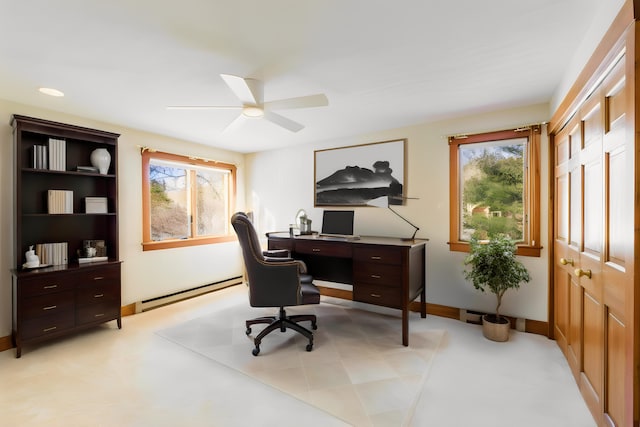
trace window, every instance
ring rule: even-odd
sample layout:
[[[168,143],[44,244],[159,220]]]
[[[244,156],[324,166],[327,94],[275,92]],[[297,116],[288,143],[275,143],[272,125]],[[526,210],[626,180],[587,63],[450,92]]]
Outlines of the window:
[[[518,255],[540,256],[539,235],[540,231],[539,198],[539,161],[540,125],[525,128],[449,138],[450,152],[450,250],[468,252],[470,239],[474,237],[483,240],[499,234],[507,235],[518,243]]]
[[[201,159],[143,149],[142,158],[143,182],[143,250],[151,250],[207,244],[229,241],[235,239],[230,230],[230,218],[235,199],[235,191],[236,169],[234,165]]]

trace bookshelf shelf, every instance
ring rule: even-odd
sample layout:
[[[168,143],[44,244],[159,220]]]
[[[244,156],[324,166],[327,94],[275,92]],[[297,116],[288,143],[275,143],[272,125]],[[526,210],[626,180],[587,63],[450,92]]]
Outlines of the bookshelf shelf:
[[[73,217],[96,216],[114,216],[118,215],[114,212],[98,213],[73,212],[75,213],[47,214],[49,213],[24,213],[22,217],[63,217],[61,216],[69,217]]]
[[[31,173],[46,174],[67,175],[78,176],[83,176],[96,177],[105,179],[112,178],[112,179],[116,178],[116,174],[101,174],[92,172],[74,171],[63,171],[43,169],[31,168],[22,168],[23,172]]]

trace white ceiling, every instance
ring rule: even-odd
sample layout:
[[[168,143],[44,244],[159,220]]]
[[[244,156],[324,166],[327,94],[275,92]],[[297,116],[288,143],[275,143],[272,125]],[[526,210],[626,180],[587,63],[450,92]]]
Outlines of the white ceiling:
[[[241,152],[252,152],[400,127],[452,117],[550,101],[572,56],[601,6],[600,0],[183,0],[178,2],[151,0],[0,0],[0,98]],[[261,119],[249,119],[239,128],[222,132],[239,112],[230,110],[185,111],[165,109],[169,105],[237,105],[241,104],[219,76],[223,73],[264,80],[264,101],[322,93],[327,95],[330,106],[300,110],[281,110],[277,112],[306,126],[295,134]],[[41,86],[57,88],[67,95],[62,98],[47,97],[36,90]]]

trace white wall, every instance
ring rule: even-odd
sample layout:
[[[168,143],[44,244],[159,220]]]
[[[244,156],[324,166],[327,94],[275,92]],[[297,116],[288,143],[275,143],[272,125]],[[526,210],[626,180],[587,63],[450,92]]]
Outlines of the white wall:
[[[547,103],[528,107],[484,114],[320,143],[248,155],[246,159],[247,209],[254,212],[256,225],[260,232],[287,230],[299,208],[304,208],[312,219],[315,231],[320,227],[323,208],[313,208],[314,186],[314,150],[404,138],[408,138],[406,195],[420,200],[410,200],[396,210],[420,228],[417,237],[429,238],[427,261],[427,302],[449,306],[491,312],[495,307],[495,296],[478,293],[463,277],[463,259],[465,254],[449,251],[449,156],[447,136],[462,133],[476,133],[547,121],[550,117]],[[547,213],[548,209],[548,140],[543,129],[541,185],[542,254],[540,258],[520,257],[531,272],[533,280],[518,290],[506,294],[503,310],[504,314],[536,320],[547,321],[548,271]],[[369,207],[356,207],[355,233],[362,235],[409,236],[414,230],[388,210]]]
[[[581,41],[578,47],[572,54],[570,62],[566,68],[562,78],[558,85],[550,103],[552,113],[556,110],[567,94],[603,37],[624,4],[626,0],[600,0],[597,4],[597,13],[594,14],[594,19]]]
[[[244,199],[244,155],[201,145],[176,140],[111,124],[102,123],[0,100],[0,325],[0,338],[11,334],[11,280],[9,271],[13,266],[13,172],[12,157],[13,143],[10,123],[12,114],[25,115],[113,132],[121,134],[118,147],[119,197],[119,226],[120,258],[122,262],[122,305],[242,275],[242,262],[237,242],[143,252],[141,247],[142,231],[141,157],[137,144],[179,154],[188,154],[236,164],[238,169],[238,208],[242,210]]]

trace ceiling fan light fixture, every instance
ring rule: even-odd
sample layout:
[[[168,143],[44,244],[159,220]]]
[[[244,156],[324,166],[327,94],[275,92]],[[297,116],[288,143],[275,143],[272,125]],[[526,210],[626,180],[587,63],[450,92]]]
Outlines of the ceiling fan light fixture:
[[[244,106],[242,110],[242,114],[247,117],[254,118],[258,118],[264,116],[264,109],[258,106]]]

